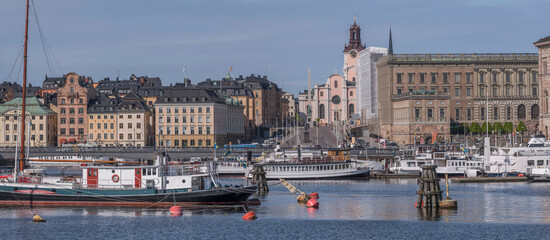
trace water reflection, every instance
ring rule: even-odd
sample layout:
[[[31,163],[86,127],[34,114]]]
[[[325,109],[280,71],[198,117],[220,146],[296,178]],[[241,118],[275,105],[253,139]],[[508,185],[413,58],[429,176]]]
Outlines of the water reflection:
[[[458,210],[430,210],[418,209],[414,206],[418,186],[415,179],[380,179],[382,180],[316,181],[290,181],[293,185],[306,192],[318,192],[320,197],[317,201],[321,204],[318,209],[311,209],[296,201],[296,196],[288,191],[284,186],[274,181],[270,183],[270,192],[265,196],[260,196],[261,206],[249,206],[247,210],[254,211],[260,220],[265,218],[274,219],[354,220],[395,220],[416,221],[483,222],[524,223],[550,223],[550,185],[544,184],[506,183],[482,184],[465,184],[451,183],[450,197],[458,202]],[[80,215],[99,216],[145,217],[155,216],[169,217],[169,209],[113,208],[53,208],[35,208],[34,211],[47,219],[52,216],[76,216]],[[228,216],[240,218],[245,211],[241,208],[230,206],[223,209],[184,209],[184,217],[211,216]],[[0,207],[0,219],[19,218],[31,218],[28,209],[13,207]],[[243,179],[223,179],[233,184],[242,184]]]

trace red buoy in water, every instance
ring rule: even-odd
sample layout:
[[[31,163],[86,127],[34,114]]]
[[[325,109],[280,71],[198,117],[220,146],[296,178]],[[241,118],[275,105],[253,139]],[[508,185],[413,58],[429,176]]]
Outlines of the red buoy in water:
[[[319,203],[314,199],[311,199],[307,202],[306,206],[309,208],[314,208],[319,207]]]
[[[173,216],[182,216],[183,213],[182,208],[181,206],[174,206],[170,208],[170,215]]]
[[[253,220],[257,219],[257,217],[253,211],[249,211],[251,212],[246,212],[248,213],[244,214],[242,218],[245,220]]]
[[[319,194],[316,192],[312,192],[314,193],[309,194],[310,198],[313,199],[319,199]]]

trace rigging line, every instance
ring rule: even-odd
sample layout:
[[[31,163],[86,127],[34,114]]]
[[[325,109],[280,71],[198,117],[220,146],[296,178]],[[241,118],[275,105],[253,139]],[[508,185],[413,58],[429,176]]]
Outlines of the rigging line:
[[[8,75],[5,80],[7,83],[9,79],[10,79],[14,69],[23,51],[24,47],[24,41],[22,41],[19,52],[16,58]]]
[[[34,0],[32,0],[34,12],[35,12],[36,22],[39,29],[39,32],[43,41],[43,46],[45,46],[46,50],[46,52],[50,52],[48,56],[50,56],[49,62],[52,62],[51,58],[53,58],[53,59],[57,65],[57,66],[61,73],[63,72],[63,71],[59,62],[53,51],[48,43],[44,33],[42,31],[39,19],[38,18],[36,11],[36,9],[34,6]],[[50,63],[53,71],[53,74],[55,75],[57,74],[55,71],[54,65]]]
[[[43,50],[46,60],[50,73],[50,74],[54,75],[54,72],[48,55],[46,46],[45,45],[45,38],[40,25],[36,9],[34,4],[34,0],[31,0],[32,4],[32,9],[36,20],[35,22],[37,26],[39,33]]]
[[[18,18],[19,12],[23,4],[20,4],[16,12],[16,14],[14,18],[12,20],[10,27],[2,45],[0,48],[0,56],[6,44],[7,40],[8,39],[14,25],[15,20]]]

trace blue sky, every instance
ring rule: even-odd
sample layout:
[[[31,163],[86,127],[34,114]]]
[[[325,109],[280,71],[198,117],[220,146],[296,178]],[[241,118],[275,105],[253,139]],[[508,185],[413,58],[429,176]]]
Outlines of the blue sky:
[[[185,75],[195,83],[209,78],[221,79],[233,65],[233,76],[254,74],[266,75],[286,91],[296,94],[300,90],[307,89],[307,68],[311,67],[313,84],[325,83],[325,78],[336,71],[341,74],[343,62],[342,50],[349,37],[348,28],[353,22],[354,12],[362,29],[362,39],[369,46],[388,47],[388,29],[391,22],[395,53],[460,53],[537,52],[532,43],[541,38],[550,35],[550,3],[546,0],[483,0],[479,1],[437,0],[340,1],[260,0],[173,0],[153,1],[131,0],[56,0],[42,1],[34,0],[40,24],[48,44],[59,64],[54,62],[55,71],[51,72],[48,68],[36,25],[35,16],[31,17],[29,44],[29,82],[40,85],[46,74],[60,76],[69,72],[90,76],[96,81],[106,77],[127,79],[133,73],[137,75],[159,76],[165,84],[181,82]],[[3,0],[0,10],[0,81],[22,81],[18,63],[9,75],[23,40],[25,0]],[[181,71],[187,65],[186,74]]]

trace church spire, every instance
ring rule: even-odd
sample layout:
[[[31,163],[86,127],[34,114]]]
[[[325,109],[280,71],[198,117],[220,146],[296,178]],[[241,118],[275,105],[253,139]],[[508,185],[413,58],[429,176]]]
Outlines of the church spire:
[[[392,37],[391,31],[391,27],[390,25],[389,37],[389,41],[388,54],[391,54],[389,55],[393,54],[393,50]]]
[[[357,26],[356,20],[356,16],[354,16],[354,23],[350,26],[349,31],[350,35],[349,38],[349,43],[345,45],[343,53],[344,52],[348,52],[352,50],[353,49],[357,51],[358,52],[367,47],[362,43],[361,38],[361,29],[358,24]]]

